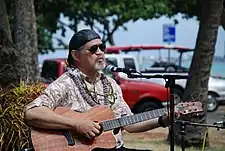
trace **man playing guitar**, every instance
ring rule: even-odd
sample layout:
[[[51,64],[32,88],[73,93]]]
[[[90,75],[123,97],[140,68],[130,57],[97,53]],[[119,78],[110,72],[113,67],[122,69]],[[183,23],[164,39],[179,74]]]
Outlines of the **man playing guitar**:
[[[76,118],[56,113],[55,109],[59,107],[63,107],[71,109],[79,113],[84,113],[97,106],[103,105],[109,107],[116,118],[133,115],[130,109],[124,100],[122,94],[121,89],[113,79],[106,75],[104,75],[102,71],[105,66],[105,59],[104,52],[106,47],[99,36],[95,31],[87,29],[74,33],[69,43],[69,54],[67,60],[68,66],[71,68],[49,85],[39,97],[29,104],[27,106],[25,113],[25,119],[29,126],[35,128],[53,130],[64,130],[73,131],[74,134],[86,139],[86,141],[97,139],[102,134],[102,127],[97,120],[97,122],[87,118]],[[124,145],[123,138],[121,133],[121,129],[125,130],[132,133],[137,132],[144,132],[161,126],[164,127],[168,126],[168,115],[163,115],[156,118],[133,124],[122,126],[116,133],[114,130],[115,144],[115,148],[110,150],[125,150]],[[100,117],[101,110],[99,110],[99,115],[95,117]],[[57,141],[53,142],[57,147]],[[54,150],[58,150],[56,146]],[[45,148],[40,149],[45,151]],[[43,144],[43,146],[50,143]],[[36,150],[40,150],[37,147]],[[107,141],[106,137],[105,141]]]

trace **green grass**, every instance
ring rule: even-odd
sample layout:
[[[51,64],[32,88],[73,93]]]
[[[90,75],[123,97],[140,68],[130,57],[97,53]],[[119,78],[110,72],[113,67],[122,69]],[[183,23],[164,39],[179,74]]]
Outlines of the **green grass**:
[[[170,149],[170,145],[165,141],[167,138],[168,130],[166,129],[159,128],[154,130],[142,133],[128,133],[124,132],[125,144],[125,146],[129,148],[142,149],[150,149],[154,151],[169,151]],[[217,131],[216,129],[209,129],[209,143],[210,143],[209,147],[205,147],[204,150],[205,151],[225,151],[225,131],[221,129],[222,130]],[[185,148],[185,151],[203,151],[203,148],[199,148],[189,147],[190,148]],[[177,151],[181,151],[181,146],[176,146],[175,144],[174,150]]]

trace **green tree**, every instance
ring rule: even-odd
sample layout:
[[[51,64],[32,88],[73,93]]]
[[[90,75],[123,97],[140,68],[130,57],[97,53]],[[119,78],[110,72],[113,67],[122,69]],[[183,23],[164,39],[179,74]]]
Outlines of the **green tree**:
[[[115,43],[113,37],[114,32],[120,28],[126,30],[125,23],[132,21],[136,21],[139,19],[147,19],[160,17],[161,15],[165,14],[169,11],[167,6],[168,6],[167,0],[152,1],[146,0],[140,1],[134,0],[130,1],[126,0],[118,1],[108,1],[110,0],[103,1],[97,0],[99,1],[78,1],[71,0],[67,1],[39,1],[35,4],[37,12],[38,17],[40,15],[43,21],[42,23],[48,31],[52,34],[57,30],[61,29],[63,37],[65,33],[65,28],[69,28],[73,31],[77,32],[77,25],[83,21],[86,25],[102,34],[103,40],[107,42],[112,45],[116,44]],[[67,24],[59,20],[59,15],[62,14],[66,17],[68,17],[71,22]],[[60,44],[66,47],[67,45],[60,42]]]
[[[134,22],[140,19],[146,20],[159,17],[163,15],[170,17],[172,17],[178,13],[182,13],[185,18],[189,18],[195,16],[199,16],[199,5],[197,0],[184,1],[182,0],[144,0],[140,1],[134,0],[127,1],[129,0],[113,1],[107,0],[103,1],[99,0],[95,1],[91,0],[87,1],[81,0],[73,1],[75,0],[62,1],[64,0],[53,1],[47,0],[40,0],[35,2],[35,7],[37,18],[38,45],[39,52],[43,54],[49,51],[56,51],[53,47],[52,39],[54,39],[53,35],[57,30],[61,30],[62,37],[64,37],[66,29],[68,28],[75,32],[77,31],[77,25],[83,21],[86,25],[102,34],[103,40],[107,42],[112,45],[116,45],[113,38],[114,33],[119,29],[127,30],[125,24],[130,21]],[[70,22],[71,23],[67,24],[60,20],[60,14],[65,16],[69,18]],[[59,38],[57,38],[59,45],[63,48],[67,48],[67,43],[65,43]],[[9,6],[13,4],[13,0],[8,0],[7,3]]]

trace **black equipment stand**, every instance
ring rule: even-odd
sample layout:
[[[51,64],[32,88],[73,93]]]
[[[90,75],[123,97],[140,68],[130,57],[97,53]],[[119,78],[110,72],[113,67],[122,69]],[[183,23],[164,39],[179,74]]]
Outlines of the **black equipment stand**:
[[[194,123],[189,121],[177,120],[173,122],[180,124],[181,136],[181,147],[182,151],[185,151],[185,144],[184,135],[186,134],[185,131],[186,125],[190,125],[197,126],[208,127],[206,128],[210,127],[217,128],[217,130],[221,129],[225,129],[225,123],[217,124],[208,124]]]
[[[166,83],[165,87],[168,88],[170,88],[170,130],[169,128],[170,134],[170,151],[174,151],[174,96],[175,80],[178,79],[186,79],[188,78],[188,74],[183,74],[185,75],[180,74],[180,75],[173,73],[167,73],[151,74],[147,73],[149,74],[131,73],[126,73],[129,78],[144,78],[148,79],[153,78],[161,78],[165,79]]]

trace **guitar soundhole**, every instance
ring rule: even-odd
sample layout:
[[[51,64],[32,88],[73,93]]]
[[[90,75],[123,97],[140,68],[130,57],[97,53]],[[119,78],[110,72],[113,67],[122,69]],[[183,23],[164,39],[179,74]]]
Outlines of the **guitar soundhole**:
[[[75,145],[75,143],[72,133],[68,131],[65,131],[63,134],[67,140],[68,141],[68,145],[71,146]]]

